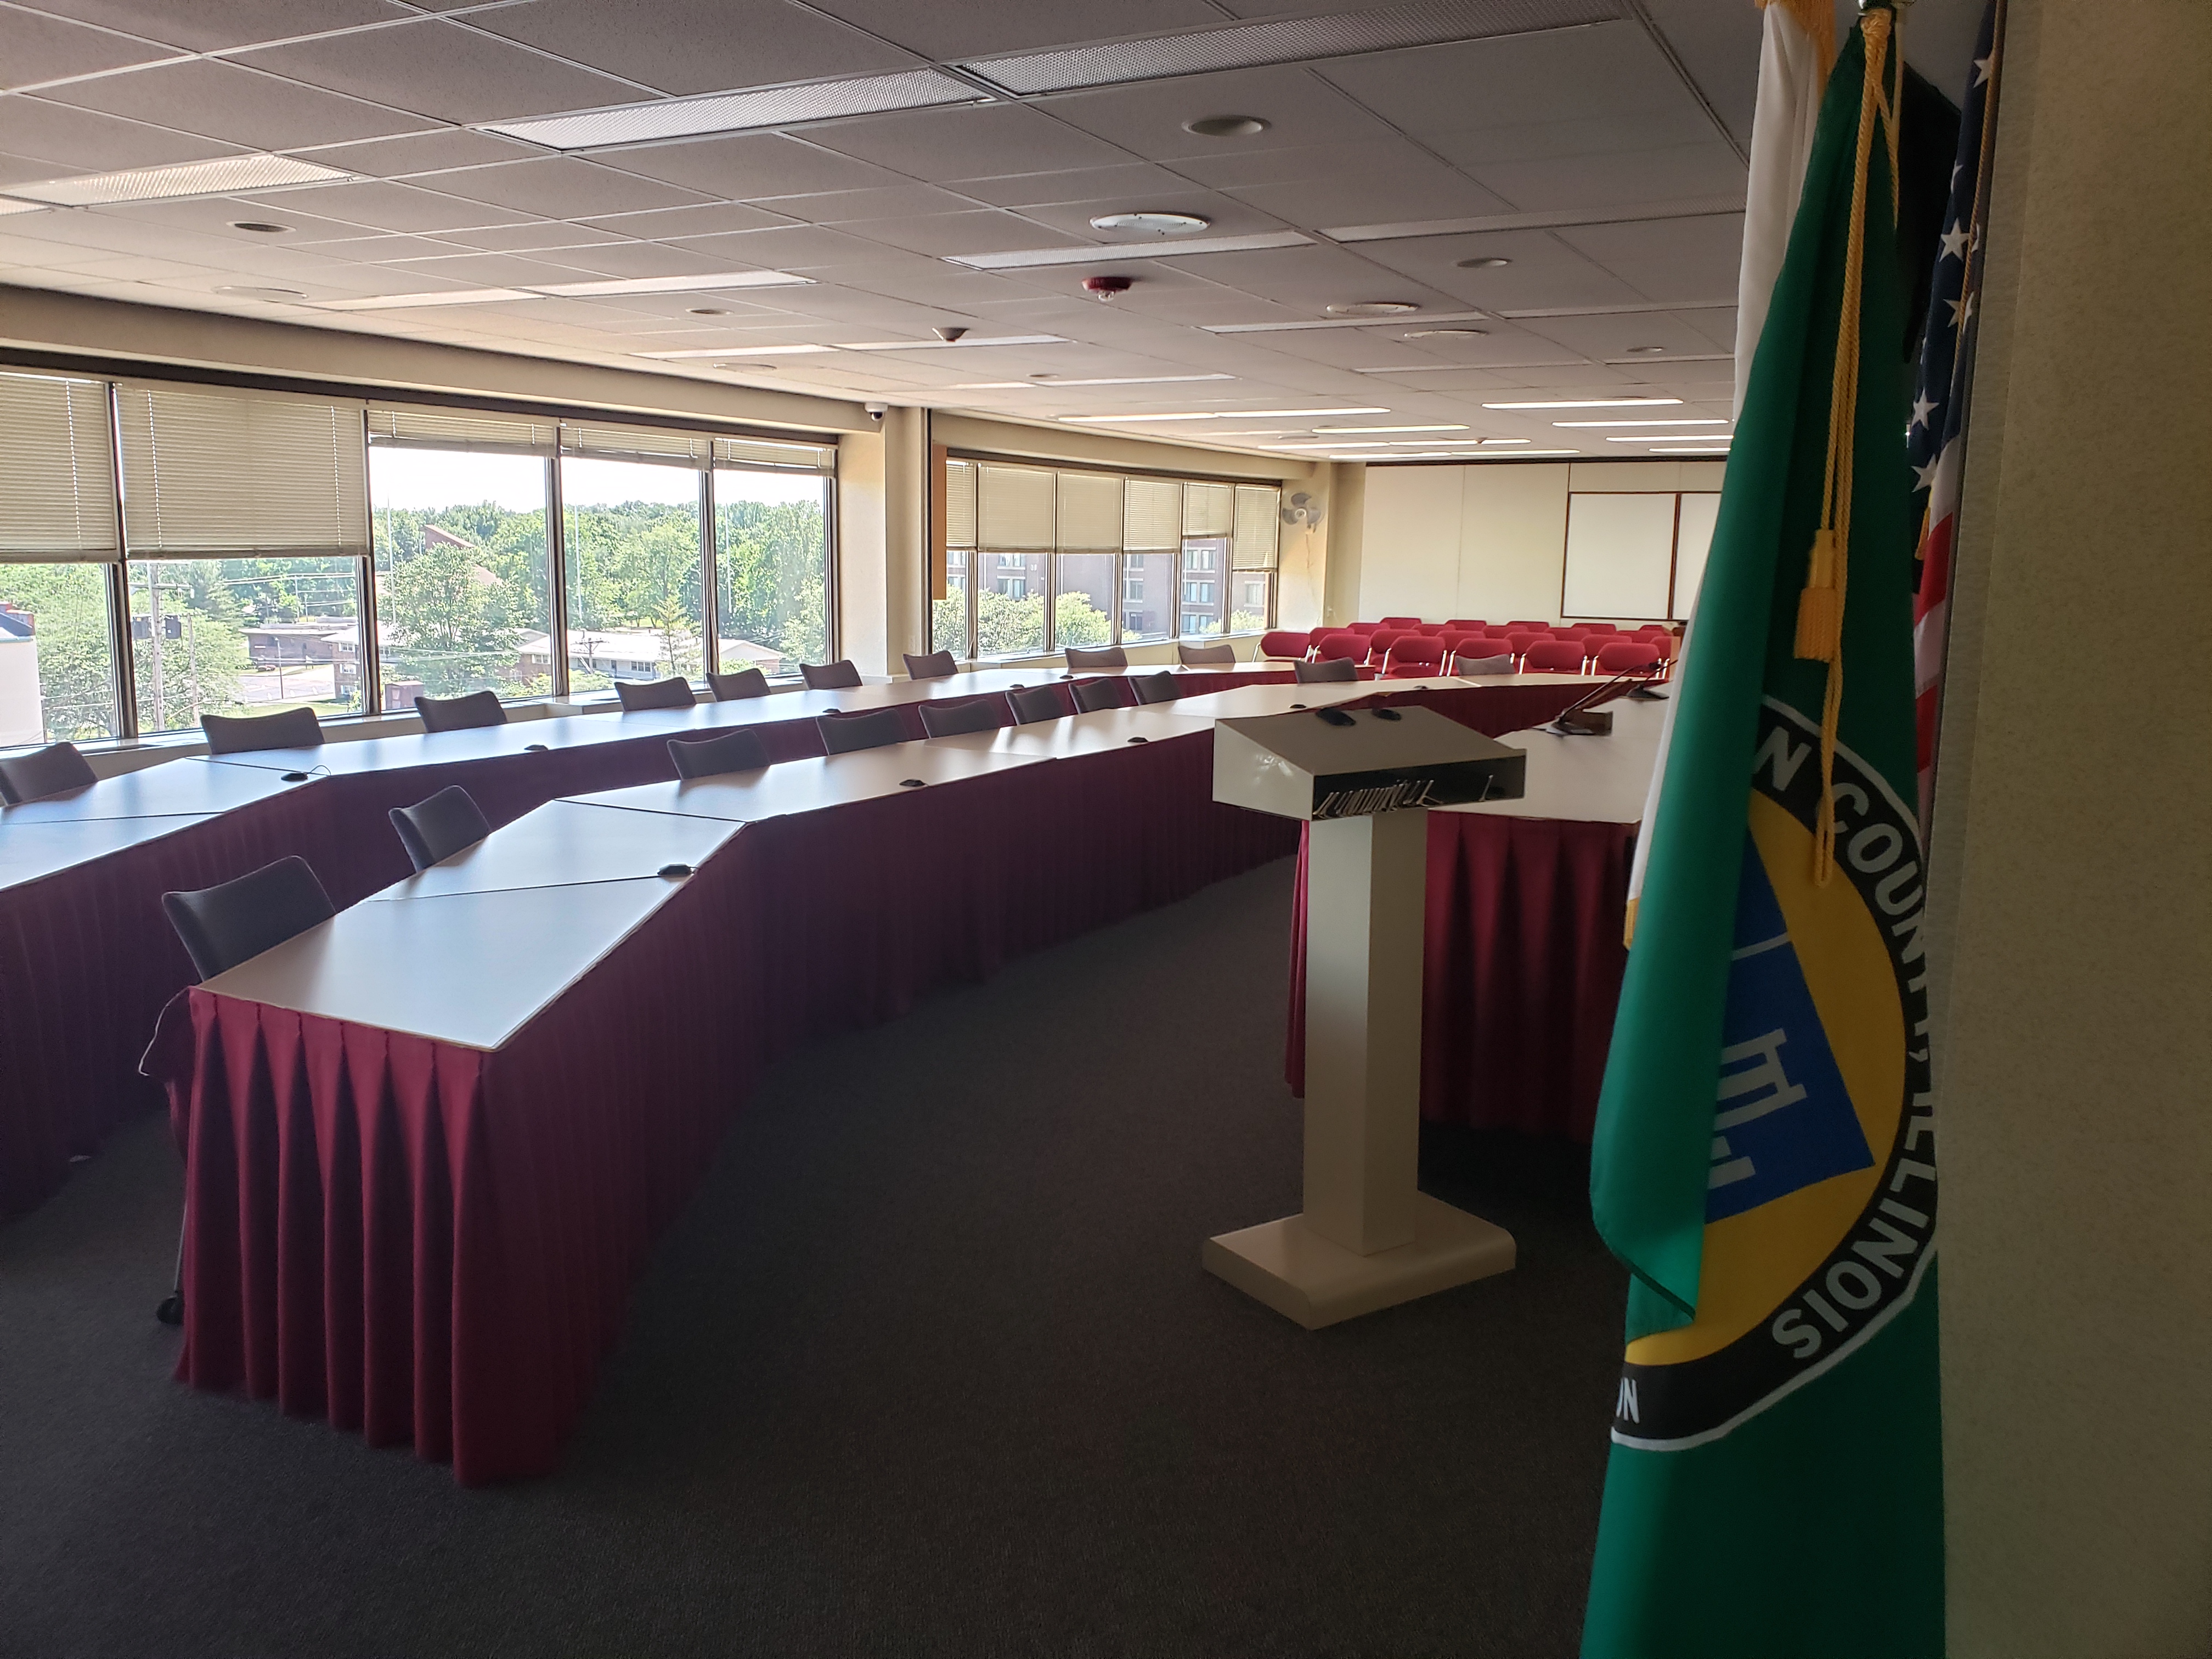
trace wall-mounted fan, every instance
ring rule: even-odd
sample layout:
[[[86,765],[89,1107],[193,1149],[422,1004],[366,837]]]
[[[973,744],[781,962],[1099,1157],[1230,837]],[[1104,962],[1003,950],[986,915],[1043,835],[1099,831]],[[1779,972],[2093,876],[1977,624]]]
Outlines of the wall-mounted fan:
[[[1325,506],[1310,494],[1303,491],[1291,495],[1280,510],[1280,519],[1285,525],[1310,529],[1319,526],[1325,516]]]

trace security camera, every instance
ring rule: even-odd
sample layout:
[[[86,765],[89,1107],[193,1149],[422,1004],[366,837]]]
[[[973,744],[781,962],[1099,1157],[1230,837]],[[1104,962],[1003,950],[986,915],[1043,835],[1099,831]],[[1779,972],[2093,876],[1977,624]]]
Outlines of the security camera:
[[[872,421],[879,423],[883,421],[887,411],[887,405],[880,402],[870,402],[864,404],[864,410]]]

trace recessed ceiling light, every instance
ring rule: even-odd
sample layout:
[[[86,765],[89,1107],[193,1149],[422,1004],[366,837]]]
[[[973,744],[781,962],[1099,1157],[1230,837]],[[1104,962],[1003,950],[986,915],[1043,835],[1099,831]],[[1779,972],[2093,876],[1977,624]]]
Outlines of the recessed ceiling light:
[[[1644,417],[1637,418],[1561,421],[1552,423],[1561,428],[1621,428],[1643,427],[1727,426],[1729,421],[1722,417]]]
[[[1211,222],[1206,217],[1190,214],[1160,211],[1129,211],[1096,216],[1089,222],[1094,229],[1109,232],[1135,232],[1162,235],[1184,234],[1206,228]]]
[[[1313,429],[1317,433],[1342,434],[1407,432],[1465,431],[1468,429],[1465,423],[1438,423],[1435,424],[1405,424],[1357,426],[1317,427]]]
[[[305,299],[303,291],[286,288],[240,285],[222,285],[215,289],[215,292],[229,295],[272,301],[290,301]]]
[[[289,157],[265,154],[248,154],[203,161],[137,168],[7,185],[7,195],[54,205],[83,205],[179,198],[354,178],[345,171]]]
[[[259,234],[276,234],[288,233],[292,228],[286,225],[268,222],[252,221],[231,222],[230,228],[240,231]]]
[[[1583,409],[1679,405],[1684,400],[1670,397],[1629,397],[1614,398],[1486,402],[1481,407],[1494,410]]]
[[[46,204],[0,198],[0,215],[10,215],[46,210]]]
[[[604,295],[689,292],[715,289],[812,285],[812,279],[770,269],[700,275],[603,279],[533,286],[532,292],[562,297],[586,297]]]
[[[1271,123],[1263,118],[1244,115],[1222,115],[1195,118],[1183,124],[1184,130],[1197,136],[1215,138],[1244,137],[1255,137],[1269,129]]]
[[[1511,261],[1509,258],[1495,256],[1481,256],[1455,261],[1456,268],[1468,270],[1503,268],[1510,264]]]
[[[530,290],[508,288],[487,289],[353,297],[318,301],[319,308],[343,312],[415,308],[527,301],[541,297]]]
[[[807,84],[636,102],[595,111],[481,124],[482,130],[563,151],[769,127],[893,111],[990,101],[977,88],[935,70],[918,70]]]
[[[1656,455],[1710,455],[1728,456],[1731,452],[1728,447],[1680,447],[1676,448],[1656,448],[1648,453]]]
[[[1644,356],[1662,355],[1666,349],[1662,345],[1635,345],[1626,348],[1629,356]]]
[[[1485,329],[1470,327],[1447,327],[1410,331],[1401,337],[1408,341],[1437,338],[1474,337],[1486,337],[1490,331]]]
[[[1727,434],[1715,434],[1674,433],[1653,433],[1631,435],[1608,434],[1603,441],[1613,443],[1681,443],[1693,441],[1699,443],[1719,443],[1733,441]]]
[[[1519,445],[1529,443],[1532,440],[1523,437],[1488,437],[1479,441],[1486,445]]]
[[[1354,318],[1376,318],[1401,315],[1417,312],[1421,307],[1414,302],[1380,301],[1330,304],[1324,308],[1331,316]]]
[[[1313,239],[1295,230],[1192,239],[1152,244],[1117,245],[1109,250],[1092,245],[944,256],[945,262],[975,270],[1006,270],[1099,263],[1109,252],[1115,262],[1141,258],[1186,258],[1210,253],[1268,250],[1311,245]]]

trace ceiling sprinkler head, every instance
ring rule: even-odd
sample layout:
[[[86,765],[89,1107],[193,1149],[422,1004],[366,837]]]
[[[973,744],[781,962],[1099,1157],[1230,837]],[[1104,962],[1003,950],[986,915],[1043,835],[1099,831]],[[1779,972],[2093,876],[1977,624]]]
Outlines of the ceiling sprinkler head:
[[[1109,302],[1133,287],[1133,279],[1124,276],[1095,276],[1084,278],[1083,286],[1085,291],[1103,302]]]
[[[969,327],[959,325],[937,327],[933,331],[939,339],[949,344],[956,343],[969,332]]]

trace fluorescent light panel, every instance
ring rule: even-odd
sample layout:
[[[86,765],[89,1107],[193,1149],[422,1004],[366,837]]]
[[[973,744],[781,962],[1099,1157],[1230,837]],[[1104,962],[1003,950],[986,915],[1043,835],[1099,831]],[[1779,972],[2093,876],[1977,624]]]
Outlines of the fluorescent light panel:
[[[1689,440],[1693,434],[1649,434],[1631,435],[1607,435],[1603,441],[1611,443],[1681,443]],[[1709,436],[1698,435],[1697,441],[1718,443],[1731,441],[1725,434],[1712,434]]]
[[[1401,313],[1394,317],[1334,319],[1320,320],[1200,325],[1204,331],[1215,334],[1236,334],[1354,328],[1404,328],[1415,325],[1425,327],[1436,324],[1491,319],[1491,313],[1472,310],[1455,313]],[[1453,365],[1449,367],[1482,367],[1478,365]]]
[[[1348,426],[1314,428],[1318,433],[1339,434],[1386,433],[1421,433],[1469,430],[1466,423],[1437,423],[1431,424],[1377,425],[1372,426]]]
[[[1183,238],[1139,244],[1066,246],[943,257],[945,262],[975,270],[1007,270],[1139,259],[1168,258],[1216,253],[1275,249],[1312,245],[1310,236],[1288,231],[1204,238]]]
[[[1655,449],[1648,453],[1656,455],[1674,455],[1725,456],[1732,453],[1727,447],[1696,447],[1692,448],[1668,448]]]
[[[1486,402],[1482,407],[1493,410],[1535,410],[1616,408],[1680,404],[1683,399],[1669,397],[1635,397],[1615,398],[1494,402]]]
[[[362,296],[312,302],[317,309],[345,312],[404,309],[530,301],[542,296],[525,289],[496,288],[469,290],[458,289],[438,292]]]
[[[586,112],[477,125],[481,130],[563,151],[783,126],[857,115],[989,101],[978,88],[935,70],[921,70],[798,85],[646,101]]]
[[[289,157],[266,154],[248,154],[203,161],[131,169],[8,185],[4,194],[47,205],[86,205],[180,198],[349,179],[356,176],[343,170]]]
[[[1652,417],[1595,420],[1563,421],[1552,422],[1556,428],[1593,428],[1725,426],[1730,423],[1727,419],[1717,417]]]
[[[769,270],[674,277],[610,279],[520,288],[501,288],[367,296],[315,302],[320,309],[343,311],[367,311],[492,303],[550,297],[574,298],[803,285],[812,285],[812,279]],[[734,349],[717,352],[689,355],[738,355]]]
[[[838,343],[837,349],[848,351],[902,351],[924,349],[963,349],[975,347],[1047,345],[1069,343],[1066,337],[1047,334],[1033,334],[996,337],[966,336],[953,341],[937,339],[854,343]]]
[[[1172,421],[1302,418],[1305,417],[1387,413],[1385,409],[1367,407],[1215,411],[1189,411],[1139,414],[1062,416],[1061,422],[1078,423],[1124,423]]]

